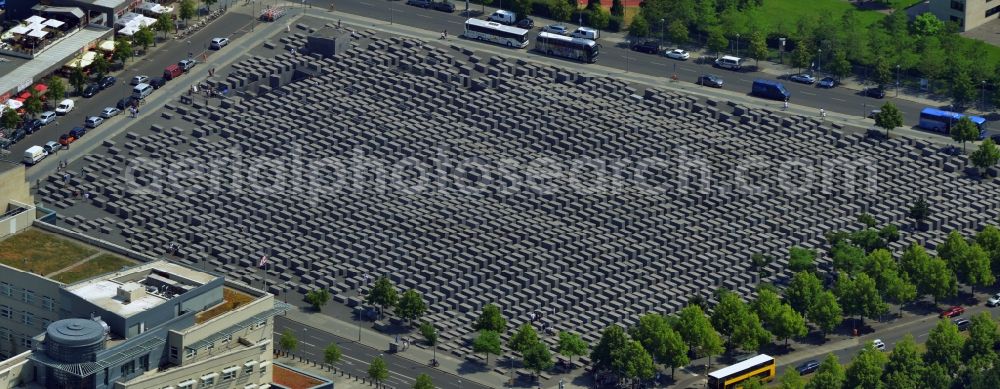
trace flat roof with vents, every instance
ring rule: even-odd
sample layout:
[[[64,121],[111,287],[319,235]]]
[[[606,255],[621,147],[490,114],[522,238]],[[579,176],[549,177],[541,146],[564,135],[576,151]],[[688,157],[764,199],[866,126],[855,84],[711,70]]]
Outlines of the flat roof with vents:
[[[66,287],[68,291],[108,311],[126,318],[136,314],[153,308],[173,298],[220,277],[165,261],[157,261],[116,272],[108,273],[103,276]]]

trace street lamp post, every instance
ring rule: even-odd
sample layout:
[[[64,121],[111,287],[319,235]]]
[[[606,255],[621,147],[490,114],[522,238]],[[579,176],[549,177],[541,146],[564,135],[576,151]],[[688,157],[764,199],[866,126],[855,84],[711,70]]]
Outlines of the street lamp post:
[[[981,100],[980,104],[981,106],[981,110],[985,111],[986,110],[985,97],[985,89],[986,81],[984,80],[982,81],[981,82]]]
[[[736,46],[736,57],[739,57],[739,43],[740,35],[738,32],[736,35],[735,48]]]
[[[817,49],[817,54],[818,52],[817,59],[817,71],[820,75],[822,73],[821,66],[822,53],[822,49]]]
[[[899,75],[900,65],[897,64],[896,69],[897,70],[896,75],[896,91],[895,96],[898,97],[898,96],[900,85]]]
[[[660,21],[661,25],[661,29],[660,40],[659,45],[662,46],[664,34],[665,19],[661,19]]]
[[[783,56],[785,45],[786,38],[782,37],[780,39],[779,37],[780,45],[780,51],[779,49],[781,60],[781,64],[783,64]]]

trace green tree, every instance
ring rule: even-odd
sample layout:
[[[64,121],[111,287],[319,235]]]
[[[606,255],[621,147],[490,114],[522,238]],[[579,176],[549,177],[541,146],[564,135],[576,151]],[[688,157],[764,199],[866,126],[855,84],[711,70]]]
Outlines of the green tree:
[[[0,113],[0,128],[4,128],[11,129],[16,128],[18,123],[19,123],[20,119],[16,111],[6,106],[0,106],[0,110],[2,110],[2,113]]]
[[[488,304],[483,307],[481,314],[472,328],[479,331],[493,331],[499,333],[505,333],[507,329],[506,327],[507,323],[500,310],[499,307],[493,304]]]
[[[979,146],[977,149],[970,154],[969,158],[973,165],[982,170],[995,166],[1000,160],[1000,151],[992,139],[986,138]]]
[[[853,244],[846,240],[842,240],[833,245],[830,251],[834,269],[851,274],[855,273],[862,268],[866,258],[865,250]]]
[[[689,364],[690,360],[688,356],[689,347],[684,342],[680,334],[672,329],[670,329],[664,335],[662,344],[664,345],[663,354],[658,358],[659,362],[671,368],[671,378],[673,378],[676,368]]]
[[[513,0],[509,9],[514,12],[518,20],[522,19],[528,16],[528,15],[531,10],[531,2],[527,0]]]
[[[327,304],[331,297],[329,290],[325,289],[316,289],[308,292],[305,296],[305,301],[309,303],[315,311],[320,311],[323,306]]]
[[[536,331],[530,323],[523,323],[509,340],[508,347],[523,354],[528,348],[539,342],[539,339]]]
[[[570,16],[571,16],[575,6],[569,4],[565,1],[561,0],[549,0],[549,5],[550,15],[554,20],[563,21],[569,20]]]
[[[926,366],[922,371],[921,380],[922,385],[921,388],[950,388],[952,382],[951,375],[945,366],[935,363]]]
[[[81,69],[77,66],[70,74],[70,83],[74,86],[76,94],[81,94],[86,84],[86,77]]]
[[[930,214],[929,205],[923,197],[921,196],[911,207],[908,212],[907,216],[914,220],[917,225],[921,224]]]
[[[975,242],[985,249],[989,255],[991,264],[994,269],[994,274],[1000,274],[1000,229],[992,225],[987,225],[975,236]]]
[[[716,331],[728,335],[727,344],[732,348],[738,347],[744,350],[756,350],[771,339],[772,334],[762,327],[761,322],[756,314],[752,312],[744,301],[736,293],[725,291],[719,296],[719,303],[715,308],[711,316],[711,322]]]
[[[973,288],[973,293],[976,286],[984,287],[994,284],[996,280],[992,272],[992,268],[989,255],[979,244],[973,244],[965,253],[961,261],[962,273],[960,280]]]
[[[193,0],[181,0],[179,7],[179,17],[186,22],[195,16],[195,4]]]
[[[957,371],[962,361],[962,352],[964,341],[955,324],[946,319],[941,319],[929,334],[926,344],[927,349],[924,355],[924,360],[926,364],[940,364],[945,367],[948,371]]]
[[[771,256],[761,253],[755,253],[751,255],[751,263],[753,267],[758,274],[758,277],[764,277],[771,275],[764,269],[774,260]]]
[[[789,338],[805,336],[808,331],[804,318],[797,312],[788,305],[781,305],[780,311],[777,317],[767,327],[776,337],[785,341],[787,347]]]
[[[379,314],[380,318],[384,309],[395,307],[398,301],[398,294],[392,282],[387,277],[380,277],[374,284],[370,292],[366,298],[366,303],[380,306]]]
[[[826,66],[826,69],[832,74],[839,79],[849,76],[852,71],[852,67],[851,63],[848,59],[845,50],[841,49],[834,49],[829,62]]]
[[[912,334],[907,334],[902,340],[896,343],[885,367],[884,375],[886,384],[885,387],[895,389],[916,389],[921,388],[920,381],[920,377],[922,373],[923,363]]]
[[[689,348],[679,334],[671,328],[670,324],[664,316],[654,313],[641,316],[637,325],[629,329],[629,333],[634,340],[638,341],[649,354],[658,362],[671,367],[672,376],[676,367],[684,366],[690,362],[687,355]]]
[[[375,382],[377,387],[385,380],[389,378],[389,373],[388,368],[386,363],[381,356],[376,356],[372,361],[367,372],[369,378]]]
[[[587,4],[586,9],[588,10],[592,10],[596,9],[601,8],[601,1],[599,0],[587,0]]]
[[[552,356],[547,346],[541,342],[536,341],[526,346],[526,348],[522,351],[523,357],[523,362],[525,367],[533,371],[534,371],[537,376],[541,371],[546,371],[552,368],[554,364]]]
[[[751,377],[746,380],[742,382],[742,389],[764,389],[764,385],[758,377]]]
[[[880,112],[875,115],[875,122],[876,126],[885,129],[887,138],[889,135],[890,131],[903,125],[903,119],[901,111],[898,110],[892,102],[886,102],[881,108]]]
[[[643,18],[635,17],[632,21],[629,27],[629,34],[636,37],[646,37],[650,35],[650,27],[648,22]]]
[[[794,246],[789,249],[789,255],[788,266],[791,271],[796,272],[807,271],[811,271],[815,268],[814,260],[816,256],[816,251],[796,246]]]
[[[750,36],[749,45],[749,57],[755,59],[755,65],[759,66],[759,60],[768,58],[769,52],[766,42],[765,35],[760,31],[753,31]]]
[[[953,230],[949,234],[945,241],[937,247],[938,256],[948,262],[950,266],[954,262],[958,262],[966,253],[969,249],[969,244],[961,234],[957,231]],[[956,265],[951,268],[957,272],[959,266]]]
[[[708,38],[707,45],[710,51],[715,52],[717,57],[718,57],[720,53],[728,48],[730,42],[726,38],[721,28],[717,26],[710,26],[707,31]]]
[[[417,376],[414,384],[413,389],[434,389],[435,387],[430,376],[426,374],[422,373]]]
[[[210,10],[211,6],[217,2],[217,0],[201,0],[205,5],[207,7],[205,8]]]
[[[881,351],[874,348],[873,344],[869,342],[858,354],[846,371],[846,388],[883,388],[881,379],[884,368],[888,361],[888,357]]]
[[[133,38],[137,44],[142,45],[144,53],[148,51],[149,46],[155,43],[155,34],[153,30],[148,26],[142,26],[139,30],[135,32]]]
[[[911,27],[915,34],[925,36],[930,36],[937,35],[944,27],[944,23],[933,14],[929,12],[918,15],[912,22]]]
[[[164,33],[164,37],[174,29],[174,23],[170,14],[166,13],[163,13],[158,16],[157,20],[154,25],[155,30],[159,31]]]
[[[287,329],[283,331],[279,340],[279,345],[282,350],[286,353],[292,352],[297,349],[298,341],[294,334],[289,330]]]
[[[34,116],[43,111],[43,104],[39,92],[32,88],[29,92],[30,94],[28,98],[24,101],[23,108],[27,114]]]
[[[621,0],[613,0],[612,5],[610,9],[611,15],[621,17],[625,17],[625,9],[623,4]]]
[[[410,289],[403,293],[398,302],[397,312],[400,317],[409,321],[415,320],[421,317],[425,313],[427,308],[420,293],[412,289]]]
[[[489,330],[482,330],[473,342],[473,352],[481,352],[486,354],[486,364],[489,365],[489,358],[490,354],[494,354],[499,355],[501,352],[501,342],[499,334],[497,332]]]
[[[948,266],[945,261],[939,258],[932,258],[927,264],[926,268],[920,279],[927,293],[933,297],[935,302],[945,298],[952,297],[957,294],[957,279],[954,273]],[[918,292],[920,289],[920,284],[918,284]]]
[[[602,8],[598,8],[589,11],[589,21],[591,26],[596,29],[601,30],[606,29],[609,23],[611,15],[607,11]]]
[[[48,87],[47,94],[48,98],[53,104],[57,104],[60,101],[65,98],[66,86],[62,79],[58,77],[50,77],[47,82]]]
[[[976,357],[985,358],[986,360],[995,361],[997,356],[995,348],[1000,339],[1000,333],[998,333],[997,324],[993,320],[989,311],[985,311],[972,316],[969,331],[969,336],[964,345],[964,360],[970,360]]]
[[[835,290],[840,304],[843,309],[845,314],[852,316],[858,316],[862,321],[864,317],[876,318],[885,312],[887,308],[879,293],[879,291],[873,279],[866,274],[862,273],[855,276],[853,279],[842,273],[841,272]]]
[[[833,354],[828,354],[821,364],[812,380],[806,385],[806,389],[841,389],[846,381],[846,374],[844,369],[839,362],[838,358]]]
[[[127,39],[123,37],[120,37],[115,40],[115,50],[113,54],[113,58],[120,61],[123,65],[127,60],[133,56],[133,48],[131,42]]]
[[[651,355],[636,341],[630,341],[627,344],[622,357],[618,359],[625,362],[620,370],[624,371],[624,376],[636,382],[642,380],[646,380],[652,378],[656,371]]]
[[[331,365],[339,361],[342,357],[342,353],[340,349],[336,343],[330,343],[324,351],[324,363]]]
[[[951,127],[950,132],[951,138],[957,142],[962,142],[964,152],[966,149],[966,142],[970,141],[974,141],[979,138],[980,131],[975,125],[967,116],[963,116]]]
[[[668,25],[667,30],[667,38],[672,42],[678,45],[682,45],[687,44],[690,38],[689,35],[689,30],[686,24],[685,24],[679,20],[674,20]]]
[[[612,325],[604,329],[601,338],[596,346],[591,351],[590,356],[591,362],[595,370],[609,370],[623,375],[624,371],[618,369],[625,365],[626,362],[622,359],[630,341],[624,329],[617,325]]]
[[[700,306],[694,305],[689,305],[681,310],[678,315],[678,319],[674,323],[674,330],[678,332],[690,349],[696,350],[696,354],[709,356],[709,368],[711,365],[711,356],[719,354],[723,351],[723,343],[720,334],[713,328],[709,318],[705,315]]]
[[[780,379],[779,389],[804,389],[806,385],[805,381],[803,379],[796,369],[786,369],[785,373],[784,373]]]
[[[752,311],[757,314],[760,320],[765,323],[765,327],[776,321],[781,312],[783,303],[780,296],[775,289],[768,288],[758,288],[757,297],[751,304]]]
[[[800,69],[809,68],[812,64],[813,60],[815,56],[813,50],[808,41],[799,40],[791,54],[792,66]]]
[[[98,78],[100,78],[107,74],[110,68],[110,64],[107,59],[103,54],[98,54],[95,58],[91,66],[91,68]]]
[[[898,305],[901,311],[904,305],[917,299],[917,288],[915,284],[909,281],[905,275],[902,275],[897,271],[892,273],[886,278],[885,285],[882,289],[886,300]]]
[[[961,107],[965,106],[975,98],[976,89],[970,76],[965,70],[959,70],[952,75],[950,92],[954,105]]]
[[[823,333],[828,333],[834,330],[842,321],[843,311],[834,294],[829,291],[822,291],[816,297],[815,303],[811,305],[807,315],[810,321],[817,325]]]
[[[426,341],[428,345],[432,346],[436,346],[438,338],[438,334],[435,327],[431,323],[424,321],[419,327],[419,331]]]
[[[884,86],[891,83],[893,79],[892,70],[886,58],[882,56],[878,56],[875,61],[872,78],[879,86]]]
[[[570,358],[570,362],[572,362],[573,357],[578,356],[586,355],[589,348],[588,344],[577,333],[566,331],[559,331],[559,338],[557,346],[557,352]]]
[[[800,313],[809,316],[810,308],[819,295],[823,290],[822,284],[816,275],[811,272],[805,271],[801,271],[794,275],[785,292],[785,298],[789,304],[794,309]]]

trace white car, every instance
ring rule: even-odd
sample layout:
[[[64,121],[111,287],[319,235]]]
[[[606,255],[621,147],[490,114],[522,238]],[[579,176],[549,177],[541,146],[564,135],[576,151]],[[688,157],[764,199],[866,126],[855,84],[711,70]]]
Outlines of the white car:
[[[665,53],[665,56],[675,59],[682,60],[686,60],[690,58],[690,54],[682,49],[673,49],[675,50],[670,50]]]
[[[52,122],[57,118],[57,114],[55,112],[51,111],[47,111],[40,114],[39,113],[38,119],[41,121],[42,125],[46,125]]]
[[[110,119],[112,117],[116,116],[121,113],[121,110],[115,107],[106,107],[101,111],[100,116],[101,117],[106,119]]]
[[[132,78],[130,84],[134,86],[138,85],[142,83],[146,83],[149,79],[149,77],[144,75],[137,75]]]
[[[64,99],[56,106],[55,113],[59,115],[64,115],[72,111],[75,105],[74,101],[70,99]]]
[[[1000,305],[1000,293],[997,293],[989,298],[987,302],[987,306],[994,307]]]
[[[874,348],[881,351],[885,351],[886,350],[886,346],[882,340],[880,339],[874,339],[873,344]]]
[[[105,119],[99,116],[91,116],[87,118],[85,122],[85,126],[91,128],[96,128],[102,124],[104,120]]]
[[[229,39],[227,38],[222,37],[220,38],[213,38],[210,42],[209,48],[211,49],[218,50],[225,46],[229,43]]]
[[[568,29],[564,25],[560,24],[553,24],[542,27],[542,31],[545,32],[562,35],[568,35],[569,33]]]

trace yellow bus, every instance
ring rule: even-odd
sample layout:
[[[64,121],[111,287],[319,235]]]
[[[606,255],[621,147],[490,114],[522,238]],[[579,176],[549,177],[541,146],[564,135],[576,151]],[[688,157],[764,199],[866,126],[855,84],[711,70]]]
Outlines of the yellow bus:
[[[762,382],[770,382],[775,376],[776,367],[774,358],[764,354],[761,354],[722,369],[709,373],[708,378],[708,389],[741,389],[744,381],[753,377],[757,377]]]

